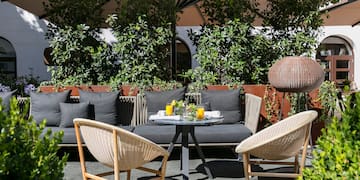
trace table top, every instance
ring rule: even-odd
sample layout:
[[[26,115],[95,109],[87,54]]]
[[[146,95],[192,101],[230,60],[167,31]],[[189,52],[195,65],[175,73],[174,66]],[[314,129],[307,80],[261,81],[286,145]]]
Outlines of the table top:
[[[188,120],[181,118],[179,119],[181,120],[165,119],[158,119],[148,120],[151,122],[156,124],[171,125],[182,125],[197,126],[206,125],[210,125],[218,123],[220,123],[223,121],[223,117],[221,118],[215,118],[199,120]]]

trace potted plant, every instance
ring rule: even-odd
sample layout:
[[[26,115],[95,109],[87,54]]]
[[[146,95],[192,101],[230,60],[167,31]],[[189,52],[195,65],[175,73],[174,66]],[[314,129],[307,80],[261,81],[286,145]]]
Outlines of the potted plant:
[[[111,78],[111,85],[114,87],[121,85],[123,90],[125,85],[131,85],[133,89],[137,88],[142,91],[151,86],[156,78],[162,79],[166,79],[170,76],[167,70],[166,63],[166,59],[168,51],[168,45],[171,41],[172,33],[169,27],[155,27],[148,24],[143,16],[139,16],[137,22],[131,23],[125,27],[123,27],[117,23],[117,16],[113,16],[109,17],[108,21],[113,30],[115,36],[117,40],[113,45],[113,50],[118,60],[119,65],[119,69],[114,77]]]
[[[329,81],[324,81],[321,85],[318,90],[312,92],[314,97],[312,97],[318,105],[314,105],[314,103],[310,104],[310,108],[313,109],[317,110],[319,113],[319,117],[315,122],[314,120],[311,133],[312,135],[312,139],[315,144],[318,137],[320,137],[322,133],[322,129],[328,124],[330,123],[334,116],[337,116],[340,120],[342,111],[341,107],[343,107],[343,100],[338,97],[339,90],[337,88],[335,82]]]

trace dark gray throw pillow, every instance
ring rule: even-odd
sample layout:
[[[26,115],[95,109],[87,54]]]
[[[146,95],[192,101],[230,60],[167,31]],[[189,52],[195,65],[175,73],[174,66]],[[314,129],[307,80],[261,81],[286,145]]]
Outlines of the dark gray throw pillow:
[[[185,92],[186,88],[185,87],[177,89],[168,91],[159,91],[161,92],[153,91],[147,91],[146,90],[145,95],[147,106],[148,116],[154,114],[155,114],[160,110],[164,110],[167,103],[171,103],[172,100],[184,100],[185,96]]]
[[[49,126],[58,126],[60,123],[61,118],[60,103],[63,103],[67,101],[70,91],[63,91],[65,92],[51,93],[39,93],[31,92],[30,95],[30,116],[31,114],[38,125],[41,122],[45,119],[47,120],[46,125]]]
[[[92,119],[110,124],[117,124],[117,108],[119,96],[119,92],[102,92],[98,93],[79,90],[80,98],[80,102],[89,102],[89,118]]]
[[[88,110],[89,104],[88,102],[84,102],[82,103],[60,103],[61,117],[61,121],[59,127],[63,127],[64,128],[69,127],[73,127],[73,119],[76,118],[88,118]]]
[[[240,94],[240,90],[209,90],[207,91],[202,91],[201,94],[201,102],[204,103],[209,103],[210,105],[211,110],[216,110],[221,111],[221,112],[224,117],[224,121],[222,122],[226,124],[229,123],[233,123],[241,121],[241,109]]]
[[[12,90],[14,91],[6,92],[0,92],[0,97],[2,100],[2,104],[4,108],[4,111],[7,112],[9,111],[10,105],[10,100],[12,96],[16,90]]]

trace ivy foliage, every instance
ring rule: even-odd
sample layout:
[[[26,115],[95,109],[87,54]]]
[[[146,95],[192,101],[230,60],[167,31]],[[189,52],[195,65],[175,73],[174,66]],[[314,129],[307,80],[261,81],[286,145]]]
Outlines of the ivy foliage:
[[[4,111],[4,107],[0,106],[0,179],[8,179],[51,180],[56,179],[60,180],[65,175],[62,173],[68,157],[67,153],[61,157],[56,154],[59,149],[58,144],[62,141],[63,132],[52,133],[50,129],[42,135],[43,137],[40,136],[45,127],[45,120],[37,126],[31,117],[27,119],[28,107],[28,102],[23,111],[20,111],[17,100],[13,97],[11,100],[9,113]]]
[[[312,161],[312,167],[305,168],[303,172],[303,179],[360,179],[360,105],[360,94],[357,93],[353,96],[348,98],[345,104],[345,110],[342,114],[342,119],[340,120],[335,117],[332,120],[331,124],[328,125],[327,128],[322,130],[322,135],[317,141],[318,147],[313,152],[314,159]]]

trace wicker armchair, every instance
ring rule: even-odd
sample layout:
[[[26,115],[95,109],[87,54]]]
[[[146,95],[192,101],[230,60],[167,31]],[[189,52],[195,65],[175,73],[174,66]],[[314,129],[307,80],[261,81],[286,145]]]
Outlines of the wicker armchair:
[[[243,161],[245,178],[247,179],[251,176],[283,177],[295,178],[301,175],[305,162],[307,147],[309,143],[311,124],[312,121],[317,118],[318,113],[312,110],[299,113],[289,117],[267,128],[262,130],[246,139],[237,146],[235,151],[238,153],[242,153],[243,157]],[[295,173],[277,173],[255,172],[251,172],[251,164],[272,164],[295,165]],[[251,155],[264,160],[260,161],[250,161],[250,155]],[[287,159],[295,156],[294,162],[276,161]],[[303,146],[301,162],[298,162],[298,156]]]
[[[130,132],[114,126],[100,122],[86,119],[76,118],[74,122],[77,141],[81,167],[82,171],[83,179],[104,179],[103,176],[114,174],[114,179],[118,180],[120,171],[127,171],[127,179],[130,180],[131,170],[135,168],[141,170],[153,173],[160,176],[160,179],[165,179],[166,165],[169,155],[169,153],[163,148],[144,138]],[[82,144],[83,141],[92,155],[101,163],[109,167],[114,169],[114,171],[94,175],[87,172],[85,162]],[[161,169],[151,169],[141,166],[153,160],[158,157],[163,157]]]

